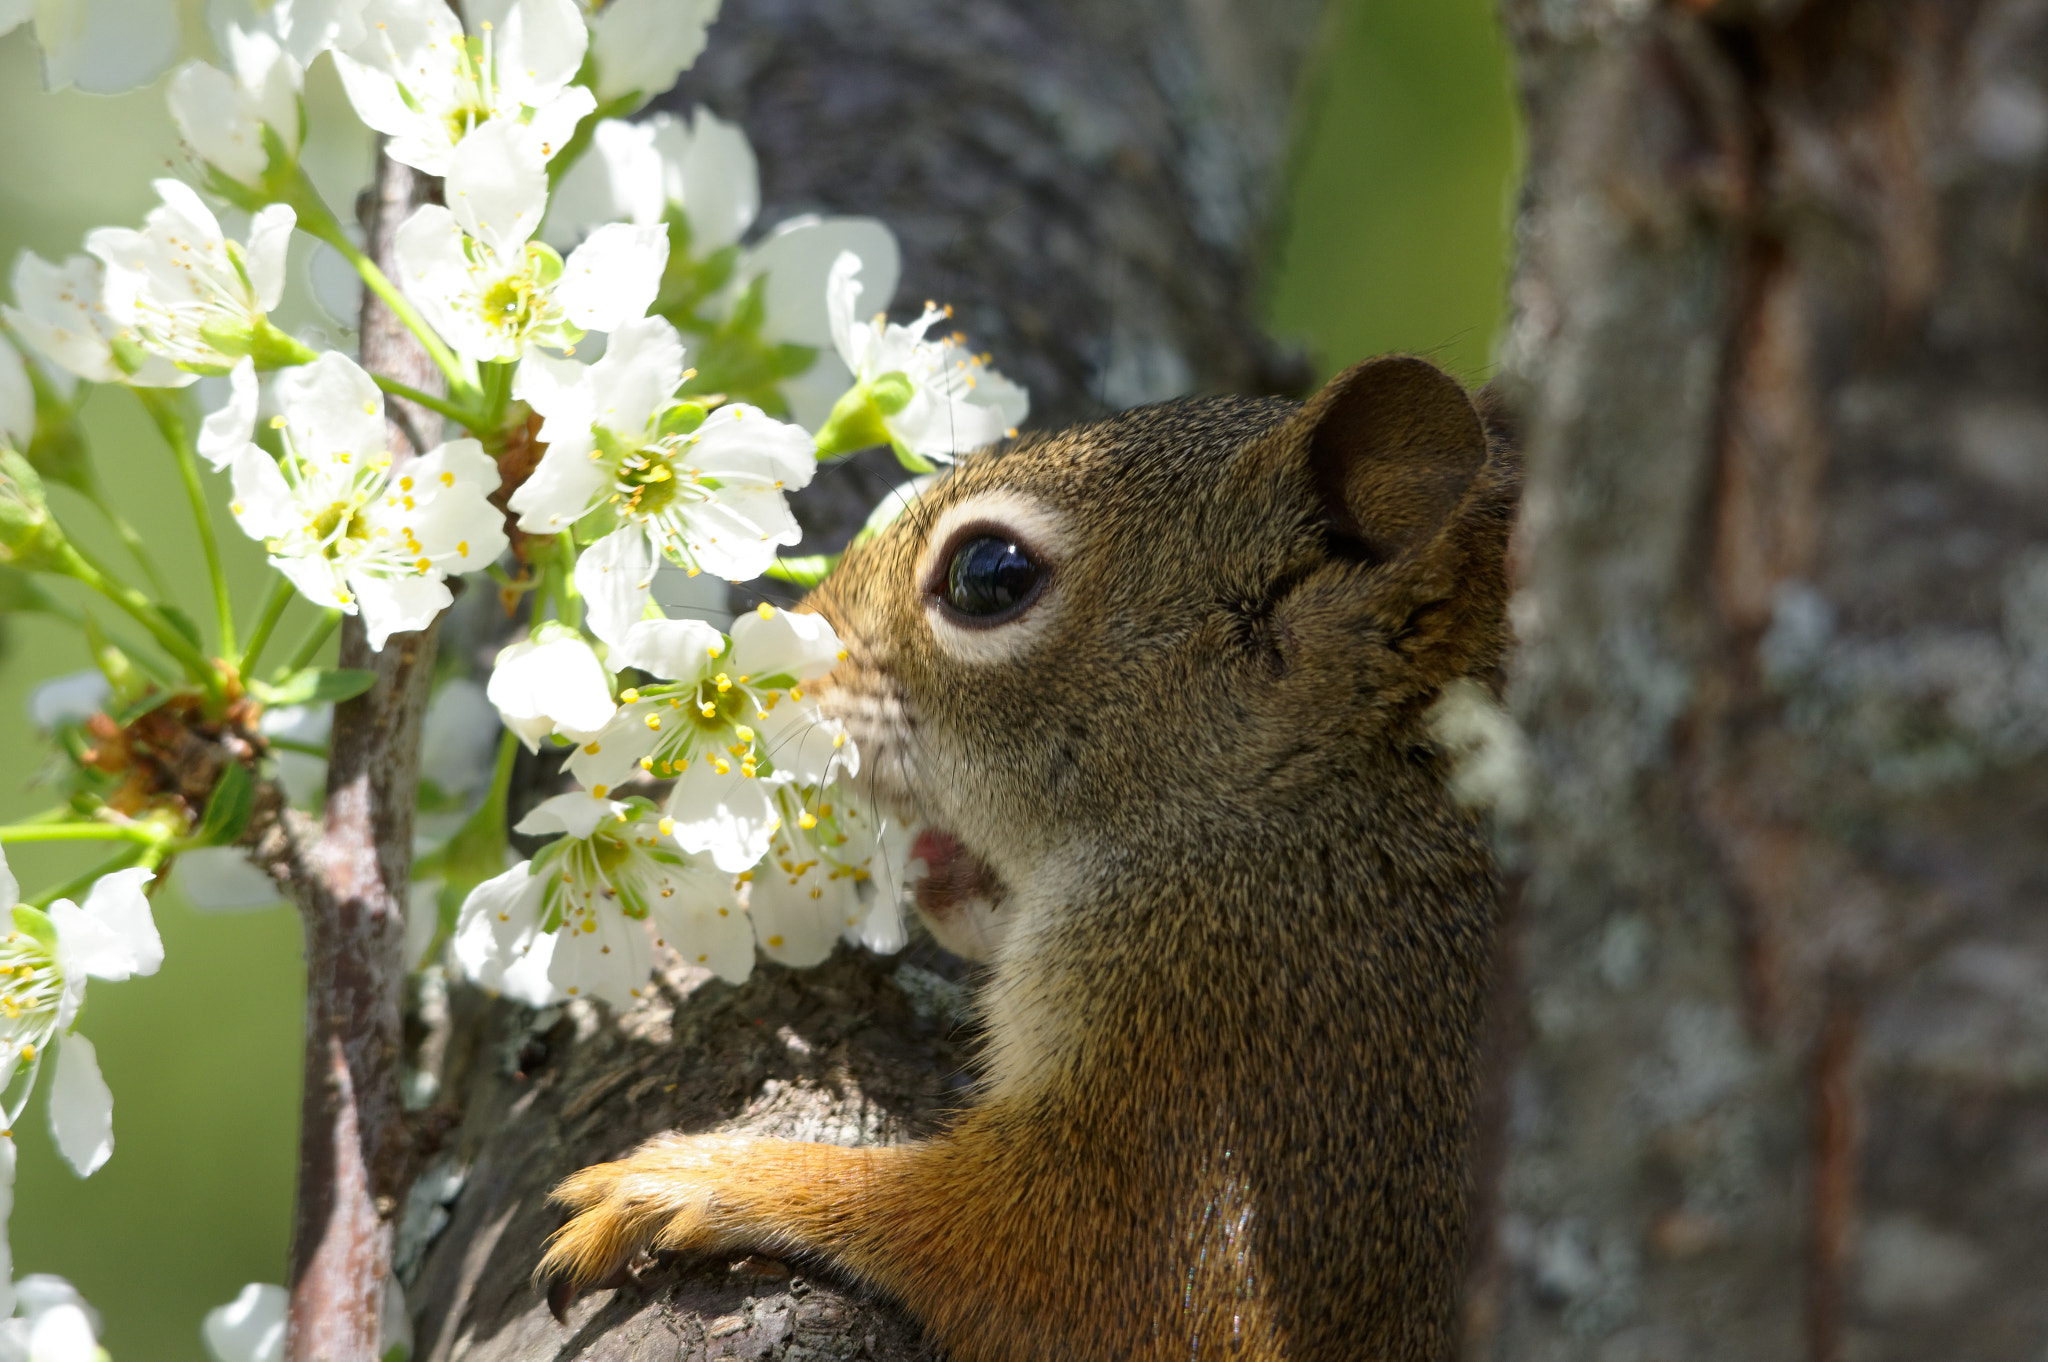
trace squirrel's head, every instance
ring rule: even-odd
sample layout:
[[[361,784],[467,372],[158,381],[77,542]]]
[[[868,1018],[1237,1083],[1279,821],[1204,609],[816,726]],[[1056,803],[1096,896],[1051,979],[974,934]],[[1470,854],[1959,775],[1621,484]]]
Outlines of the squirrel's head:
[[[1416,798],[1416,782],[1440,781],[1422,717],[1448,681],[1490,673],[1502,651],[1505,550],[1515,475],[1460,384],[1422,359],[1392,356],[1356,365],[1303,406],[1276,400],[1194,399],[1147,407],[1054,434],[1030,436],[968,457],[872,539],[853,548],[810,602],[836,626],[849,654],[820,693],[861,745],[863,792],[930,829],[921,849],[935,872],[919,899],[945,944],[974,955],[990,902],[1033,879],[1122,854],[1220,858],[1250,837],[1297,847],[1319,827],[1354,828],[1376,798]],[[973,900],[972,921],[946,921]]]

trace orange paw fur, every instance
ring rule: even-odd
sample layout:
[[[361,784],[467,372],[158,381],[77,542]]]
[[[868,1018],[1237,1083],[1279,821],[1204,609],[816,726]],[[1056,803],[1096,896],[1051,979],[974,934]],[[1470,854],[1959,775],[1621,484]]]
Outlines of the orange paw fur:
[[[719,1195],[744,1163],[747,1148],[757,1141],[732,1137],[664,1135],[648,1142],[624,1160],[587,1167],[560,1183],[549,1199],[572,1208],[575,1216],[554,1235],[536,1274],[573,1294],[582,1288],[619,1279],[628,1263],[644,1250],[710,1253],[734,1245],[742,1228],[731,1217],[735,1208]]]

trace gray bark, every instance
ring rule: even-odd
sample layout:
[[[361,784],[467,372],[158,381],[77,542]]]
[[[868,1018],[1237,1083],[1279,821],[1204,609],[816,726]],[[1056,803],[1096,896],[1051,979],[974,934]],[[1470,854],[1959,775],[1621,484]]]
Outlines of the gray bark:
[[[2048,218],[2043,212],[2048,11],[2038,0],[1797,0],[1651,5],[1605,0],[1506,0],[1529,113],[1530,149],[1505,377],[1524,419],[1528,465],[1512,700],[1534,744],[1533,814],[1519,831],[1523,880],[1500,1019],[1499,1117],[1469,1323],[1472,1354],[1512,1358],[2039,1358],[2048,1342],[2048,1175],[2048,886],[2042,849],[2048,790]]]
[[[1320,0],[1135,0],[1115,5],[1038,0],[983,4],[730,0],[705,53],[668,104],[704,104],[742,124],[761,156],[765,224],[799,211],[869,213],[887,221],[904,244],[903,301],[950,300],[973,344],[1031,390],[1035,428],[1190,391],[1272,391],[1298,387],[1307,375],[1264,340],[1255,323],[1260,248],[1287,135],[1294,79],[1316,23]],[[436,1071],[456,1128],[408,1201],[397,1247],[424,1358],[927,1357],[914,1324],[855,1290],[769,1263],[663,1265],[631,1286],[581,1299],[557,1325],[529,1277],[560,1214],[543,1204],[547,1189],[580,1165],[618,1156],[663,1129],[728,1129],[859,1144],[929,1132],[965,1091],[972,1047],[954,1023],[959,985],[935,953],[912,967],[847,950],[815,972],[763,966],[740,990],[678,970],[658,997],[622,1018],[584,1004],[539,1017],[459,987],[428,1001],[422,1062]],[[829,470],[798,501],[812,547],[834,547],[901,473],[858,461]]]

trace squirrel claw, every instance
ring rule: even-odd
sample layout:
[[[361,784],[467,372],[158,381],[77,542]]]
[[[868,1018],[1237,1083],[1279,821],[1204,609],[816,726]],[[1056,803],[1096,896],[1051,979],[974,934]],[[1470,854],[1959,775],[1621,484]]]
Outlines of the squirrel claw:
[[[597,1280],[581,1280],[572,1273],[565,1272],[551,1277],[546,1288],[546,1299],[550,1312],[558,1323],[566,1326],[568,1309],[586,1289],[599,1290],[622,1288],[635,1280],[629,1268],[623,1265],[605,1277]]]

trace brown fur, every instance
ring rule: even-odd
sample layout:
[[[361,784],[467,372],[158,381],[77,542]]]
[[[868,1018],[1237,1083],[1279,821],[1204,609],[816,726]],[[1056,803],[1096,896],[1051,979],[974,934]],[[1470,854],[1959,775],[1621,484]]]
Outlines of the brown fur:
[[[895,1295],[963,1362],[1151,1358],[1436,1359],[1451,1353],[1473,1060],[1495,887],[1481,831],[1446,795],[1444,761],[1425,735],[1424,712],[1450,679],[1489,674],[1503,646],[1503,557],[1515,484],[1512,456],[1488,443],[1464,391],[1422,361],[1397,357],[1359,365],[1306,405],[1220,398],[1169,403],[974,455],[876,540],[853,551],[813,599],[850,649],[826,697],[860,742],[877,798],[950,830],[1000,879],[1007,922],[986,995],[990,1074],[977,1104],[940,1138],[907,1147],[855,1149],[719,1137],[662,1137],[624,1161],[583,1170],[557,1192],[575,1211],[542,1268],[581,1283],[605,1278],[642,1247],[812,1254]],[[963,661],[936,644],[916,568],[947,509],[1000,490],[1043,506],[1059,528],[1042,636],[997,661]]]

